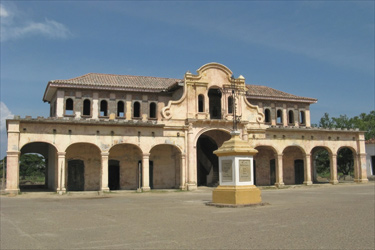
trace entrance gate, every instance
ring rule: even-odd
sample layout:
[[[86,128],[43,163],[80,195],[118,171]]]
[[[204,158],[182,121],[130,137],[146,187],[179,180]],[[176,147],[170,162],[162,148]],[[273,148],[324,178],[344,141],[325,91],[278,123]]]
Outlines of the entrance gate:
[[[81,160],[72,160],[68,161],[68,177],[67,190],[70,191],[84,191],[84,162]]]

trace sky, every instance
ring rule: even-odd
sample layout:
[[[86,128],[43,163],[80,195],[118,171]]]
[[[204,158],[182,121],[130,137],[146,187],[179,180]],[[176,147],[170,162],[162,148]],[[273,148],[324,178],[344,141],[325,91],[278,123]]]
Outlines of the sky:
[[[198,68],[207,63],[214,62],[220,63],[231,69],[236,77],[243,74],[247,84],[263,85],[299,96],[317,98],[318,102],[310,106],[312,123],[319,123],[319,119],[327,112],[332,117],[343,115],[352,117],[375,109],[374,52],[374,1],[142,1],[8,1],[0,0],[1,31],[0,93],[1,127],[1,158],[5,156],[6,146],[6,130],[4,120],[14,116],[49,116],[49,105],[41,101],[47,84],[51,80],[72,78],[93,72],[114,74],[182,78],[187,71],[195,73]]]

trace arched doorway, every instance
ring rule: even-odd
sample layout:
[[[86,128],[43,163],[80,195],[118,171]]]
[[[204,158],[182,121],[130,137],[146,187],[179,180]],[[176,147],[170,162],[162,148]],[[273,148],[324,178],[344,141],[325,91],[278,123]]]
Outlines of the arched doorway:
[[[324,147],[316,147],[311,150],[312,161],[312,169],[313,183],[329,183],[331,174],[330,173],[330,161],[331,153]]]
[[[20,191],[35,191],[56,190],[57,186],[57,151],[55,147],[48,143],[40,142],[35,142],[24,145],[21,150],[19,169],[19,175]]]
[[[67,191],[96,191],[100,190],[101,176],[101,152],[99,148],[95,145],[87,143],[77,143],[69,146],[66,150],[66,154],[67,168],[65,172],[66,174],[66,182]]]
[[[141,149],[137,146],[132,144],[119,144],[112,147],[109,151],[109,162],[108,183],[110,190],[136,190],[140,186],[139,179],[139,166],[142,161],[142,153]]]
[[[211,130],[206,132],[199,136],[196,146],[197,152],[197,186],[217,186],[219,181],[218,162],[218,157],[212,152],[219,148],[224,142],[230,139],[230,133],[219,130]]]
[[[276,152],[273,147],[267,146],[259,146],[255,148],[258,152],[254,157],[255,168],[254,173],[256,173],[255,179],[255,185],[262,186],[264,186],[275,185],[276,181],[276,177],[275,156]]]
[[[167,144],[161,144],[153,147],[150,152],[149,173],[149,184],[151,189],[170,189],[179,188],[180,184],[181,158],[181,152],[176,146]]]
[[[222,94],[219,88],[211,88],[208,92],[209,103],[209,107],[210,119],[221,119],[222,117],[222,113],[221,115],[222,110],[221,105],[221,100]]]

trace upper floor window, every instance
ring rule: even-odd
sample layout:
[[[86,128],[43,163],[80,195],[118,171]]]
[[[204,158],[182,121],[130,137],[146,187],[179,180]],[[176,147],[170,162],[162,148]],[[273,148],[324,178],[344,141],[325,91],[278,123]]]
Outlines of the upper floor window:
[[[125,115],[124,103],[123,101],[119,101],[117,104],[117,117],[124,117]]]
[[[71,98],[67,98],[69,99],[66,99],[65,111],[65,115],[74,115],[73,106],[74,108],[74,103],[72,99]]]
[[[305,125],[306,124],[306,120],[305,113],[304,111],[300,111],[300,123],[301,125]]]
[[[233,98],[234,97],[230,96],[228,98],[228,113],[231,114],[233,113]]]
[[[293,110],[290,110],[288,114],[289,125],[290,124],[294,124],[294,114]]]
[[[107,101],[103,100],[100,103],[100,116],[108,116],[108,106]]]
[[[221,89],[210,89],[208,92],[209,104],[210,119],[221,119],[221,100],[222,94],[220,90]]]
[[[198,97],[198,112],[204,112],[204,97],[201,93]]]
[[[92,115],[91,114],[91,101],[89,99],[85,99],[83,103],[83,115],[88,116]]]
[[[152,118],[156,118],[156,103],[152,102],[150,103],[149,112],[149,117]]]
[[[278,110],[277,111],[277,121],[275,121],[279,124],[282,124],[283,122],[283,114],[281,113],[283,113],[281,109],[280,109]]]
[[[267,123],[271,123],[271,114],[269,109],[265,109],[265,122]]]
[[[137,101],[133,103],[133,117],[136,118],[140,118],[140,102]]]

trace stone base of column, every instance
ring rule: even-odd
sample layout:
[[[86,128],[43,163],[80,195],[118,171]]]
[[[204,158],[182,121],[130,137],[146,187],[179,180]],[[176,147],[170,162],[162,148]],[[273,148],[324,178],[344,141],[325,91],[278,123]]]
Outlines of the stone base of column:
[[[281,188],[285,186],[286,185],[282,182],[280,183],[275,183],[275,185],[277,188]]]
[[[103,188],[102,187],[101,192],[110,192],[110,190],[107,186],[107,188]]]
[[[179,189],[182,190],[187,190],[187,187],[185,186],[179,186]]]
[[[212,197],[212,203],[220,205],[221,204],[239,205],[254,204],[258,204],[262,202],[260,189],[253,185],[247,186],[219,186],[213,190]]]
[[[141,190],[145,192],[146,191],[150,191],[152,189],[149,187],[144,187],[140,188],[143,189]]]
[[[187,186],[187,190],[190,191],[197,190],[197,185],[194,183],[188,183]]]
[[[354,182],[359,183],[363,183],[361,184],[368,183],[368,179],[354,179]]]
[[[303,184],[309,186],[307,185],[311,185],[314,183],[311,181],[304,181]]]
[[[337,180],[330,180],[330,183],[334,185],[338,184],[340,182]]]
[[[66,188],[61,188],[63,189],[58,189],[57,188],[56,193],[60,195],[65,194],[66,194]]]
[[[20,193],[20,189],[5,189],[5,193],[13,194],[18,195]]]

